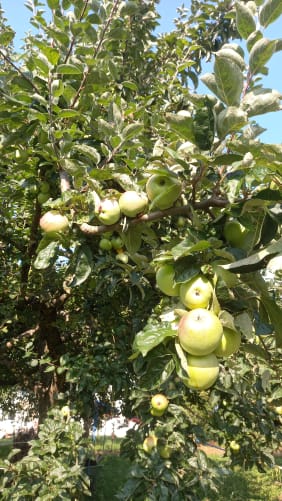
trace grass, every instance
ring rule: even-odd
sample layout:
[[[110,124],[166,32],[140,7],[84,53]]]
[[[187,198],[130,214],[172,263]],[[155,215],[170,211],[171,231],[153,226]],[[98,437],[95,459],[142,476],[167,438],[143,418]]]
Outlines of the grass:
[[[5,439],[1,439],[0,442],[0,460],[2,460],[6,459],[9,453],[12,449],[12,442],[13,442],[12,438],[7,438]]]

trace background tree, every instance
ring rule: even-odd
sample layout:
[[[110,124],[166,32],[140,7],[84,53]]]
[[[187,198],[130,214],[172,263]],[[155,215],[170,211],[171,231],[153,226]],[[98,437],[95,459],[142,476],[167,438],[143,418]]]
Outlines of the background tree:
[[[281,146],[260,142],[261,129],[252,117],[280,109],[281,94],[273,89],[264,89],[262,79],[271,56],[282,47],[280,41],[267,39],[267,26],[282,14],[279,2],[217,2],[217,6],[192,1],[191,16],[181,8],[173,32],[156,37],[157,16],[154,1],[93,1],[47,0],[49,22],[39,1],[28,2],[35,33],[26,37],[24,51],[18,56],[12,48],[13,32],[2,17],[0,106],[1,144],[1,270],[1,387],[18,387],[35,393],[41,422],[51,406],[68,402],[87,424],[94,414],[95,396],[107,400],[123,399],[125,415],[138,414],[143,426],[124,443],[123,452],[135,459],[132,476],[121,495],[121,499],[193,499],[194,485],[200,482],[204,489],[214,476],[196,442],[213,436],[225,447],[231,461],[262,467],[273,460],[272,453],[279,443],[276,407],[281,403],[281,315],[278,282],[266,280],[269,267],[281,256]],[[187,388],[186,356],[176,342],[176,328],[183,309],[178,297],[167,297],[156,286],[156,271],[164,263],[173,264],[177,287],[201,273],[213,283],[214,293],[210,306],[226,327],[240,331],[243,340],[239,353],[221,361],[219,379],[210,390],[199,392]],[[148,178],[155,173],[181,182],[181,197],[165,209],[152,202],[144,213],[136,217],[121,216],[114,225],[101,224],[99,217],[103,199],[116,199],[126,190],[144,191]],[[45,232],[40,229],[41,216],[52,209],[69,218],[66,231]],[[157,417],[150,414],[150,398],[156,392],[166,393],[170,403],[165,415]],[[163,458],[158,447],[150,456],[140,447],[147,433],[155,433],[161,446],[168,446],[171,457]],[[211,95],[196,92],[202,61],[205,57],[214,59],[214,72],[201,76]],[[238,43],[230,43],[232,38],[246,39],[246,55]],[[236,454],[229,444],[235,440],[241,445]],[[235,231],[228,232],[226,223],[235,221]]]

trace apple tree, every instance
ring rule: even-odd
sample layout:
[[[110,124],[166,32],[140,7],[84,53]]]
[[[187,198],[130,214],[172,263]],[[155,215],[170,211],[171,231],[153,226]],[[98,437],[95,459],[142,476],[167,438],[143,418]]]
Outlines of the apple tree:
[[[133,461],[131,476],[118,497],[135,501],[201,499],[201,489],[216,488],[218,473],[197,445],[212,439],[224,447],[231,464],[257,465],[261,470],[274,461],[273,454],[281,439],[279,409],[282,403],[281,382],[281,178],[282,146],[262,142],[259,115],[280,110],[281,93],[263,86],[269,59],[281,49],[281,40],[268,39],[268,26],[282,14],[280,2],[273,0],[245,2],[217,1],[214,5],[192,0],[190,12],[180,7],[173,31],[156,36],[157,19],[156,2],[149,0],[46,0],[46,7],[38,0],[28,0],[33,30],[25,39],[23,50],[17,54],[13,47],[14,32],[2,16],[0,42],[1,210],[0,247],[2,278],[0,286],[1,316],[0,386],[4,388],[19,388],[35,396],[41,423],[52,406],[68,404],[89,430],[97,399],[110,402],[121,398],[125,415],[136,415],[142,420],[138,430],[127,435],[120,451]],[[203,60],[211,60],[212,72],[203,73]],[[22,478],[20,465],[13,480]],[[199,92],[199,79],[207,90]]]

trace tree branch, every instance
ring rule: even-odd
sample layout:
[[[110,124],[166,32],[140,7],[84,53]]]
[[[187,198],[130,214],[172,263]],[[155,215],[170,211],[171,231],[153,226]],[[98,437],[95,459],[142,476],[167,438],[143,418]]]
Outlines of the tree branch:
[[[168,209],[163,210],[159,210],[149,213],[140,216],[126,221],[126,228],[131,227],[145,222],[145,223],[161,219],[168,216],[174,216],[183,215],[191,218],[191,209],[203,210],[207,210],[211,207],[226,207],[229,203],[228,199],[224,199],[212,197],[204,201],[199,202],[195,202],[193,205],[189,205],[177,207],[172,207]],[[120,222],[113,225],[91,225],[84,223],[80,225],[80,229],[84,234],[91,235],[97,235],[102,234],[109,231],[122,231],[124,228],[124,224]]]
[[[37,87],[24,73],[24,72],[17,67],[10,58],[9,56],[5,55],[5,54],[1,49],[0,51],[0,55],[8,64],[14,68],[16,72],[20,74],[25,81],[29,83],[37,94],[41,94],[40,90]]]

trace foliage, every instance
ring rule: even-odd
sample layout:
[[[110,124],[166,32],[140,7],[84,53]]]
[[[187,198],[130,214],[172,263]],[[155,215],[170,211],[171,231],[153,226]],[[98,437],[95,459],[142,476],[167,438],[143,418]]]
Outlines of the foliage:
[[[3,462],[4,474],[2,485],[2,499],[22,500],[27,499],[33,500],[38,499],[75,499],[79,500],[90,499],[90,480],[86,473],[86,464],[93,451],[92,443],[83,437],[83,428],[78,421],[66,419],[62,414],[60,410],[56,409],[46,419],[39,432],[37,439],[30,442],[31,446],[27,456],[17,463],[13,463],[13,456],[17,450],[11,452],[8,459]]]
[[[274,408],[282,402],[281,381],[282,316],[281,311],[281,145],[261,143],[259,136],[262,130],[253,117],[280,110],[281,96],[277,90],[264,88],[263,81],[271,55],[281,50],[281,40],[269,40],[266,28],[281,15],[280,3],[273,0],[250,2],[191,2],[191,14],[181,7],[173,32],[156,37],[157,16],[155,1],[85,0],[47,0],[47,14],[39,0],[28,1],[34,33],[28,34],[22,54],[16,54],[13,48],[14,34],[2,15],[0,62],[1,207],[0,256],[3,274],[0,286],[1,387],[18,387],[35,395],[41,422],[55,403],[70,403],[83,419],[86,431],[96,411],[95,402],[122,400],[124,415],[136,414],[142,420],[138,431],[130,434],[121,448],[133,463],[130,477],[119,499],[149,500],[158,499],[197,499],[199,489],[216,488],[217,469],[209,465],[204,453],[197,450],[197,443],[213,437],[225,447],[230,464],[257,465],[260,471],[273,462],[273,451],[281,440],[280,419]],[[239,353],[220,362],[220,376],[212,388],[201,393],[187,389],[187,361],[177,339],[177,326],[184,309],[178,297],[165,297],[155,286],[155,272],[162,263],[173,264],[176,284],[183,283],[201,273],[213,284],[213,297],[210,306],[226,327],[240,331],[243,341]],[[63,424],[48,418],[44,423],[38,443],[34,442],[31,453],[5,476],[7,491],[21,484],[28,495],[29,475],[36,475],[35,489],[47,489],[46,471],[57,471],[57,460],[68,478],[71,495],[80,496],[71,478],[82,473],[75,445],[74,466],[67,463],[63,442],[73,443],[70,434],[62,434],[57,457],[44,438]],[[98,216],[101,200],[118,197],[126,190],[144,191],[149,177],[157,173],[180,180],[183,192],[175,204],[164,210],[154,210],[154,202],[137,218],[122,217],[115,225],[101,225]],[[66,231],[45,233],[40,230],[40,217],[51,209],[68,217],[69,225]],[[163,392],[171,402],[163,416],[156,418],[150,414],[150,399],[153,393]],[[225,235],[225,223],[236,219],[244,228],[244,240],[232,245]],[[213,60],[213,72],[200,76],[210,94],[198,94],[197,87],[204,57]],[[141,447],[146,434],[155,432],[159,445],[149,456]],[[35,453],[42,454],[42,463],[27,471],[26,465]],[[239,454],[234,454],[228,444],[235,439],[241,444]],[[160,446],[168,445],[172,455],[165,459],[160,455]],[[110,240],[109,250],[100,249],[101,237]],[[47,488],[64,488],[51,480]],[[245,53],[240,44],[240,36],[246,43]],[[79,425],[69,422],[70,431]],[[82,440],[81,429],[76,438]]]

